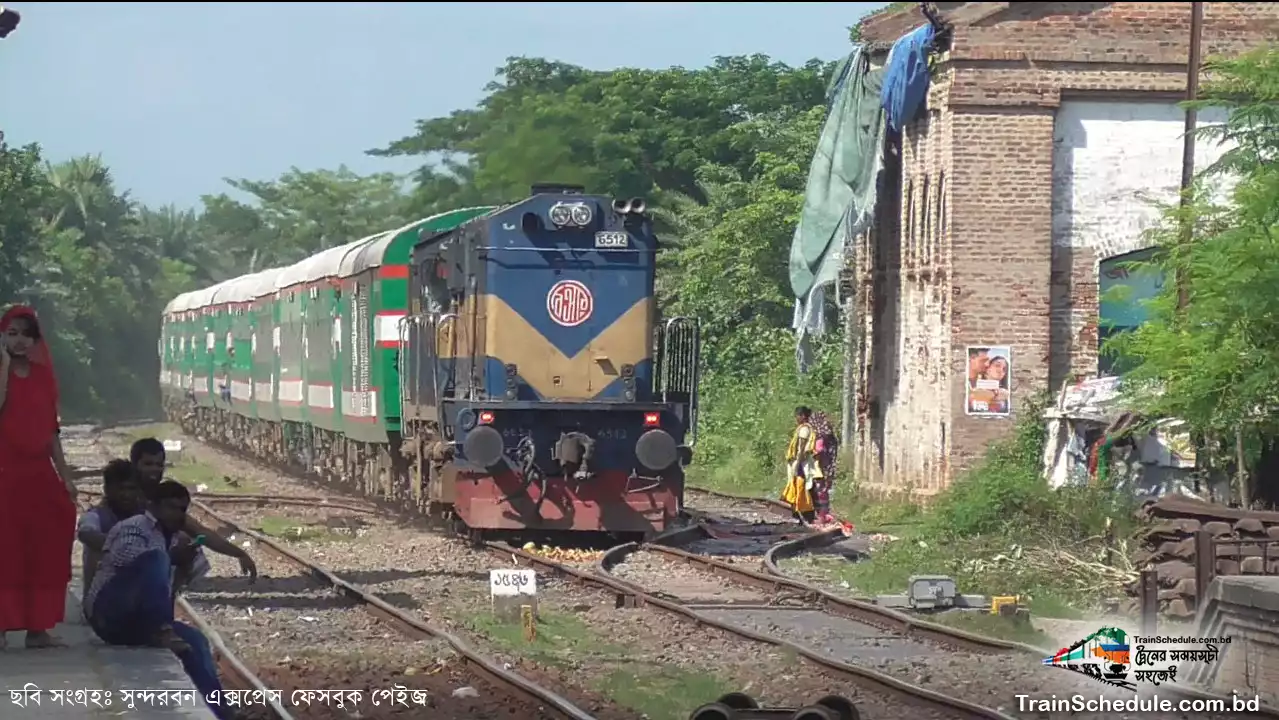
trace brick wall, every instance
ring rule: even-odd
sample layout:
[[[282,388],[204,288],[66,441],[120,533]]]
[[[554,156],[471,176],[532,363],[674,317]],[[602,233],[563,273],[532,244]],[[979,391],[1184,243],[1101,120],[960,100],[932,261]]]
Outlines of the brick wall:
[[[876,225],[862,251],[863,266],[874,269],[862,277],[872,288],[868,294],[870,309],[862,312],[864,336],[870,339],[861,362],[868,402],[863,403],[853,455],[856,463],[854,470],[863,488],[873,491],[906,491],[925,498],[938,492],[947,479],[950,436],[949,366],[950,332],[937,319],[949,316],[951,303],[949,237],[950,230],[951,114],[943,102],[949,86],[947,73],[941,73],[930,90],[930,105],[936,108],[911,125],[886,163],[887,188],[877,211]]]
[[[971,417],[963,410],[967,361],[965,346],[1010,345],[1013,417],[1031,394],[1048,384],[1050,280],[1053,115],[1050,109],[992,108],[956,112],[953,119],[952,248],[953,307],[950,325],[954,346],[950,365],[956,379],[951,385],[954,465],[965,465],[1010,429],[1011,419]]]
[[[1097,263],[1106,252],[1087,242],[1054,242],[1054,147],[1056,115],[1063,102],[1082,100],[1175,103],[1184,89],[1191,3],[1127,3],[936,3],[944,18],[953,24],[949,51],[942,54],[926,117],[907,129],[901,145],[901,176],[892,178],[898,198],[882,197],[877,229],[867,242],[861,280],[872,288],[864,294],[861,392],[854,466],[863,485],[929,495],[948,484],[954,473],[980,456],[991,441],[1006,436],[1028,398],[1072,373],[1094,372],[1096,361]],[[965,412],[966,345],[1011,345],[1013,414],[1009,419],[970,417]],[[1236,53],[1279,35],[1279,5],[1217,2],[1205,4],[1204,53]],[[884,47],[925,20],[916,7],[877,16],[862,25],[862,37],[874,47]],[[910,231],[910,196],[918,199],[924,177],[943,211],[935,224]]]

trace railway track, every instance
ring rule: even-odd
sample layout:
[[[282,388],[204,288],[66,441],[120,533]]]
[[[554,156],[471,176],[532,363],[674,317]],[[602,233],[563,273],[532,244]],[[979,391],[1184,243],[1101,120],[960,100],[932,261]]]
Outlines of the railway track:
[[[866,683],[866,676],[853,668],[854,688],[839,688],[844,695],[850,695],[858,707],[861,717],[870,720],[881,718],[885,720],[896,716],[892,709],[901,705],[900,691],[905,689],[909,697],[918,705],[920,698],[916,690],[893,684],[890,678],[887,686]],[[245,523],[234,520],[225,513],[216,511],[200,500],[199,511],[227,531],[252,538],[260,549],[268,549],[274,555],[283,556],[295,565],[309,562],[277,540],[249,529]],[[921,709],[924,715],[940,718],[1003,718],[1008,716],[974,707],[959,706],[943,701],[939,706],[934,702],[928,702]],[[589,573],[570,567],[564,563],[547,559],[500,543],[489,543],[487,549],[507,561],[513,555],[524,559],[533,558],[560,571]],[[338,573],[326,571],[325,581],[334,587],[343,587],[343,594],[350,595],[354,586],[337,577]],[[225,507],[244,506],[238,502],[219,503]],[[702,623],[720,627],[712,623],[706,623],[704,618],[690,618]],[[268,680],[273,679],[269,671],[262,670]],[[742,636],[741,630],[733,629],[733,634]],[[751,641],[759,638],[746,635]],[[331,625],[331,621],[324,619],[325,623]],[[931,701],[931,695],[924,695]],[[794,649],[783,645],[788,650]]]
[[[778,563],[781,559],[823,549],[842,539],[837,533],[825,533],[786,541],[773,546],[763,557],[761,563],[765,575],[781,581],[790,587],[805,586],[818,595],[811,600],[819,604],[829,613],[846,615],[852,607],[858,612],[874,607],[872,603],[847,597],[810,584],[783,571]],[[886,616],[899,615],[914,627],[904,632],[918,634],[922,630],[930,635],[937,627],[947,632],[966,635],[980,643],[987,643],[990,649],[985,652],[999,652],[1001,658],[1020,661],[1018,665],[1022,672],[1032,664],[1055,653],[1055,649],[1036,647],[1026,644],[985,637],[938,625],[886,608],[875,608]],[[1177,700],[1198,701],[1223,701],[1230,708],[1230,698],[1187,686],[1161,685],[1157,693]],[[1279,718],[1279,708],[1263,705],[1258,712],[1232,713],[1230,717]],[[1158,717],[1226,717],[1204,712],[1189,714],[1146,714]],[[1097,695],[1095,686],[1084,684],[1093,696]],[[1019,682],[1014,675],[1008,675],[1010,684]],[[1082,712],[1071,717],[1087,717]]]
[[[205,632],[223,657],[223,669],[248,689],[279,689],[284,700],[274,712],[251,711],[252,718],[349,718],[352,710],[367,720],[398,715],[403,707],[431,708],[434,717],[461,718],[508,715],[539,719],[594,720],[595,716],[506,667],[444,629],[433,626],[338,576],[335,572],[231,518],[227,508],[297,507],[365,514],[371,509],[358,505],[292,496],[204,495],[193,499],[191,514],[226,537],[236,537],[268,552],[259,558],[260,579],[251,585],[229,559],[209,553],[214,572],[179,599],[179,611]],[[357,700],[335,696],[306,698],[306,689],[355,689],[362,694]],[[485,692],[455,692],[477,685],[488,688]],[[243,661],[229,648],[245,645]],[[83,495],[100,498],[100,492],[88,490]],[[248,663],[259,668],[257,675],[248,670]],[[510,697],[493,698],[491,690]],[[218,628],[230,634],[229,641]]]
[[[378,594],[399,607],[427,616],[430,623],[467,638],[474,646],[546,687],[554,687],[601,719],[633,719],[645,713],[655,720],[685,720],[690,710],[731,689],[744,689],[772,706],[802,707],[829,693],[829,681],[818,675],[796,674],[795,660],[769,648],[744,644],[738,637],[685,623],[654,622],[652,614],[641,609],[619,610],[614,607],[614,596],[543,575],[538,580],[539,613],[537,642],[529,644],[519,637],[519,627],[495,626],[489,603],[488,569],[512,565],[509,555],[499,559],[455,536],[442,534],[421,521],[336,509],[339,502],[362,505],[366,500],[334,499],[343,492],[227,454],[212,455],[205,447],[191,442],[187,451],[202,464],[215,463],[256,494],[269,495],[281,503],[214,495],[199,496],[244,529],[269,528],[272,540],[302,555],[320,559],[341,578]],[[296,528],[280,527],[280,514],[287,514]],[[129,443],[128,438],[113,442],[118,452]],[[621,698],[613,704],[601,701],[601,696]],[[318,529],[330,537],[313,536]],[[294,502],[304,494],[309,501]]]
[[[952,699],[891,677],[838,662],[831,663],[815,650],[747,631],[696,613],[686,614],[677,603],[668,607],[695,627],[699,626],[736,639],[729,642],[719,641],[730,649],[724,655],[750,657],[751,653],[781,651],[781,660],[774,659],[768,662],[778,663],[780,670],[770,671],[764,676],[773,682],[780,674],[797,672],[793,660],[787,661],[785,657],[805,657],[823,669],[824,679],[803,672],[812,690],[796,691],[782,703],[794,706],[811,703],[813,697],[835,692],[851,698],[857,705],[861,717],[867,720],[888,720],[898,717],[902,704],[912,705],[915,714],[925,718],[983,718],[1002,719],[1010,717],[991,709]],[[634,597],[632,616],[650,633],[688,636],[690,631],[664,623],[655,623],[635,616],[652,616],[647,610],[661,607],[661,599],[638,597],[633,589],[596,574],[593,567],[579,567],[501,543],[483,543],[483,549],[504,564],[517,563],[532,564],[546,571],[542,577],[554,584],[554,578],[571,579],[607,593],[615,607],[618,594]],[[273,492],[269,498],[219,497],[213,501],[219,508],[297,502],[288,495]],[[259,546],[279,546],[278,540],[251,531],[246,522],[234,522],[240,532],[254,538]],[[333,512],[339,503],[311,498],[298,504],[318,512]],[[714,643],[705,641],[692,644],[686,651],[695,653]],[[226,523],[232,519],[206,504],[200,511],[218,513]],[[451,541],[461,547],[463,539],[455,538]],[[700,703],[711,701],[714,697],[702,697]],[[777,690],[770,688],[772,697],[777,697]],[[737,503],[755,503],[749,499]],[[209,496],[201,496],[201,504]],[[753,645],[760,647],[743,651]]]
[[[736,495],[693,486],[685,486],[685,505],[693,507],[685,509],[695,518],[713,521],[721,521],[728,520],[740,523],[755,523],[772,524],[784,519],[795,525],[791,508],[779,500]]]
[[[932,691],[905,680],[830,658],[809,646],[742,627],[697,610],[687,613],[679,602],[664,605],[661,598],[649,596],[639,589],[596,574],[594,569],[540,555],[499,542],[487,542],[482,545],[497,558],[528,563],[547,571],[553,576],[565,577],[624,597],[633,606],[666,609],[696,623],[797,654],[836,680],[852,685],[844,692],[855,697],[863,718],[894,717],[896,713],[890,710],[906,702],[924,714],[942,718],[973,718],[1002,719],[1011,717],[999,711]],[[703,492],[704,497],[717,497],[724,501],[716,510],[702,515],[705,519],[718,521],[722,525],[742,526],[741,509],[758,508],[756,531],[744,538],[730,536],[718,538],[708,535],[696,539],[694,531],[706,533],[700,526],[671,535],[670,540],[700,543],[704,551],[712,542],[730,546],[720,548],[720,554],[747,555],[764,552],[776,540],[786,537],[801,537],[810,533],[793,522],[781,523],[768,521],[789,515],[784,506],[774,505],[751,498],[739,498]],[[287,496],[273,495],[262,503],[293,501]],[[327,501],[312,500],[313,506],[319,508],[337,504]],[[218,498],[218,503],[239,504],[240,499]],[[614,556],[628,545],[606,552],[605,557]],[[699,556],[685,551],[673,550],[693,559]],[[258,535],[259,541],[273,542]],[[758,542],[761,537],[766,541],[762,546]]]
[[[433,717],[458,718],[503,715],[543,719],[592,720],[595,716],[568,700],[506,668],[459,637],[412,614],[338,576],[336,572],[239,523],[202,499],[193,502],[197,517],[226,535],[251,539],[260,551],[262,576],[257,589],[223,572],[187,594],[188,601],[207,616],[221,618],[223,627],[245,626],[230,639],[234,643],[248,634],[270,641],[264,644],[246,643],[264,679],[293,699],[293,691],[320,688],[370,690],[354,707],[335,705],[333,700],[315,699],[294,711],[300,718],[350,717],[353,708],[365,719],[397,716],[404,707],[429,708]],[[239,498],[220,506],[247,505]],[[398,708],[394,691],[406,693]],[[313,662],[316,652],[325,655],[323,662]]]
[[[839,682],[851,683],[862,718],[898,717],[901,703],[912,705],[912,715],[963,718],[1010,718],[1006,707],[990,707],[968,699],[983,696],[966,687],[964,679],[938,682],[939,665],[960,666],[969,675],[968,684],[986,686],[985,699],[991,703],[997,687],[1003,706],[1013,704],[1013,691],[1047,695],[1065,679],[1034,679],[1031,686],[1016,685],[995,669],[989,683],[972,678],[972,666],[1000,665],[1037,666],[1042,652],[928,623],[864,603],[833,596],[799,581],[741,567],[750,558],[777,574],[775,562],[765,563],[757,547],[742,553],[726,553],[728,561],[661,545],[627,545],[609,550],[596,569],[562,562],[498,542],[488,542],[483,548],[495,557],[539,568],[549,578],[563,578],[610,593],[618,606],[635,606],[666,611],[701,627],[712,628],[793,654]],[[713,613],[752,610],[751,603],[703,603],[610,574],[618,565],[637,553],[661,558],[661,562],[687,565],[744,587],[765,611],[777,612],[776,596],[786,594],[805,609],[787,608],[787,612],[833,618],[864,630],[844,632],[834,638],[789,635],[774,622],[727,622]],[[707,529],[733,512],[738,528],[746,525],[789,528],[793,537],[781,537],[783,545],[821,544],[820,536],[798,532],[796,524],[773,523],[783,511],[770,501],[700,492],[701,497],[718,499],[722,506],[708,511],[698,507],[703,524],[670,535],[666,542],[713,542],[717,540]],[[864,666],[874,661],[868,656],[837,657],[834,647],[856,637],[882,641],[883,671]],[[269,497],[221,497],[214,501],[220,505],[295,501],[292,497],[273,495]],[[941,657],[958,649],[963,659],[934,665],[911,656],[913,652]],[[339,503],[311,498],[298,502],[320,510],[337,511]],[[1078,690],[1094,698],[1099,694],[1098,687],[1088,683]],[[742,518],[739,510],[753,508],[759,516]],[[1203,699],[1210,696],[1185,690],[1184,696]],[[734,611],[707,606],[736,604]],[[766,531],[771,540],[787,533]],[[948,688],[967,697],[946,694]]]
[[[341,579],[324,566],[295,554],[214,510],[213,506],[255,508],[301,507],[363,516],[380,512],[374,505],[303,496],[241,495],[197,495],[192,508],[197,519],[213,527],[221,526],[224,536],[246,538],[271,552],[258,558],[260,577],[256,584],[239,577],[234,561],[208,552],[215,571],[178,600],[178,612],[210,637],[228,685],[247,690],[280,690],[280,701],[245,709],[246,720],[284,720],[400,717],[407,709],[429,710],[434,717],[457,718],[509,715],[547,720],[595,720],[595,716],[564,698],[503,667],[448,632],[429,625],[380,598]],[[104,461],[105,449],[86,431],[67,453],[69,464],[88,466]],[[101,492],[82,487],[83,499],[98,499]],[[320,689],[355,691],[320,695],[307,692]],[[256,618],[247,633],[243,620]]]

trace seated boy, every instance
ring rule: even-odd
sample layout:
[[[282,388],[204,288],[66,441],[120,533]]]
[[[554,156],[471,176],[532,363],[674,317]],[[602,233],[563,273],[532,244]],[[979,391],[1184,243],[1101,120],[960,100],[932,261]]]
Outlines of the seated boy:
[[[206,697],[221,690],[216,664],[207,640],[198,630],[175,620],[171,580],[172,565],[191,562],[195,549],[194,545],[178,541],[177,536],[185,525],[191,495],[181,483],[160,483],[148,497],[147,511],[119,521],[107,534],[102,561],[84,600],[86,615],[95,634],[108,644],[165,647],[177,654],[196,688]],[[213,704],[214,715],[225,720],[232,716],[223,708]]]
[[[80,518],[77,528],[77,536],[82,544],[83,591],[87,592],[91,586],[104,548],[107,534],[120,521],[143,511],[143,502],[133,466],[128,460],[114,459],[105,466],[103,473],[103,499]]]
[[[163,443],[155,438],[142,438],[133,444],[130,451],[130,459],[140,479],[144,494],[148,494],[163,481],[166,458],[166,453]],[[257,571],[255,563],[244,550],[208,529],[188,515],[181,531],[191,538],[203,536],[207,547],[214,552],[238,559],[242,572],[250,576],[251,581],[256,579]],[[209,572],[209,565],[201,550],[197,548],[194,556],[192,573],[182,573],[182,584],[191,582]]]

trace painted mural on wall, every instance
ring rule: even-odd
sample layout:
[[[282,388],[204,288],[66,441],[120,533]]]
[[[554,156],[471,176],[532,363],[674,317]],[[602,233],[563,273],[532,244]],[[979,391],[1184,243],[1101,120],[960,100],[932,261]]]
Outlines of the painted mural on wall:
[[[975,416],[1006,417],[1011,414],[1011,377],[1012,373],[1011,348],[1007,346],[969,346],[967,350],[968,368],[965,403],[966,413]]]
[[[1147,303],[1163,289],[1165,275],[1157,268],[1148,262],[1153,258],[1154,249],[1146,249],[1110,258],[1101,262],[1099,270],[1099,306],[1098,341],[1103,345],[1110,336],[1137,328],[1148,320],[1149,314]],[[1122,373],[1123,359],[1103,352],[1099,357],[1099,372],[1105,375]]]

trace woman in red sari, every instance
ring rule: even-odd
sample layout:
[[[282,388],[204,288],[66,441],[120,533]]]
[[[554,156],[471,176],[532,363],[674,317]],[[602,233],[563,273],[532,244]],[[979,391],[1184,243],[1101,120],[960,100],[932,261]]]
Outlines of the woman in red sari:
[[[17,305],[0,317],[0,433],[0,648],[4,647],[4,632],[25,631],[27,648],[54,647],[62,643],[49,632],[64,619],[66,593],[71,577],[71,553],[76,522],[75,487],[70,479],[58,434],[58,388],[50,356],[34,310]]]

